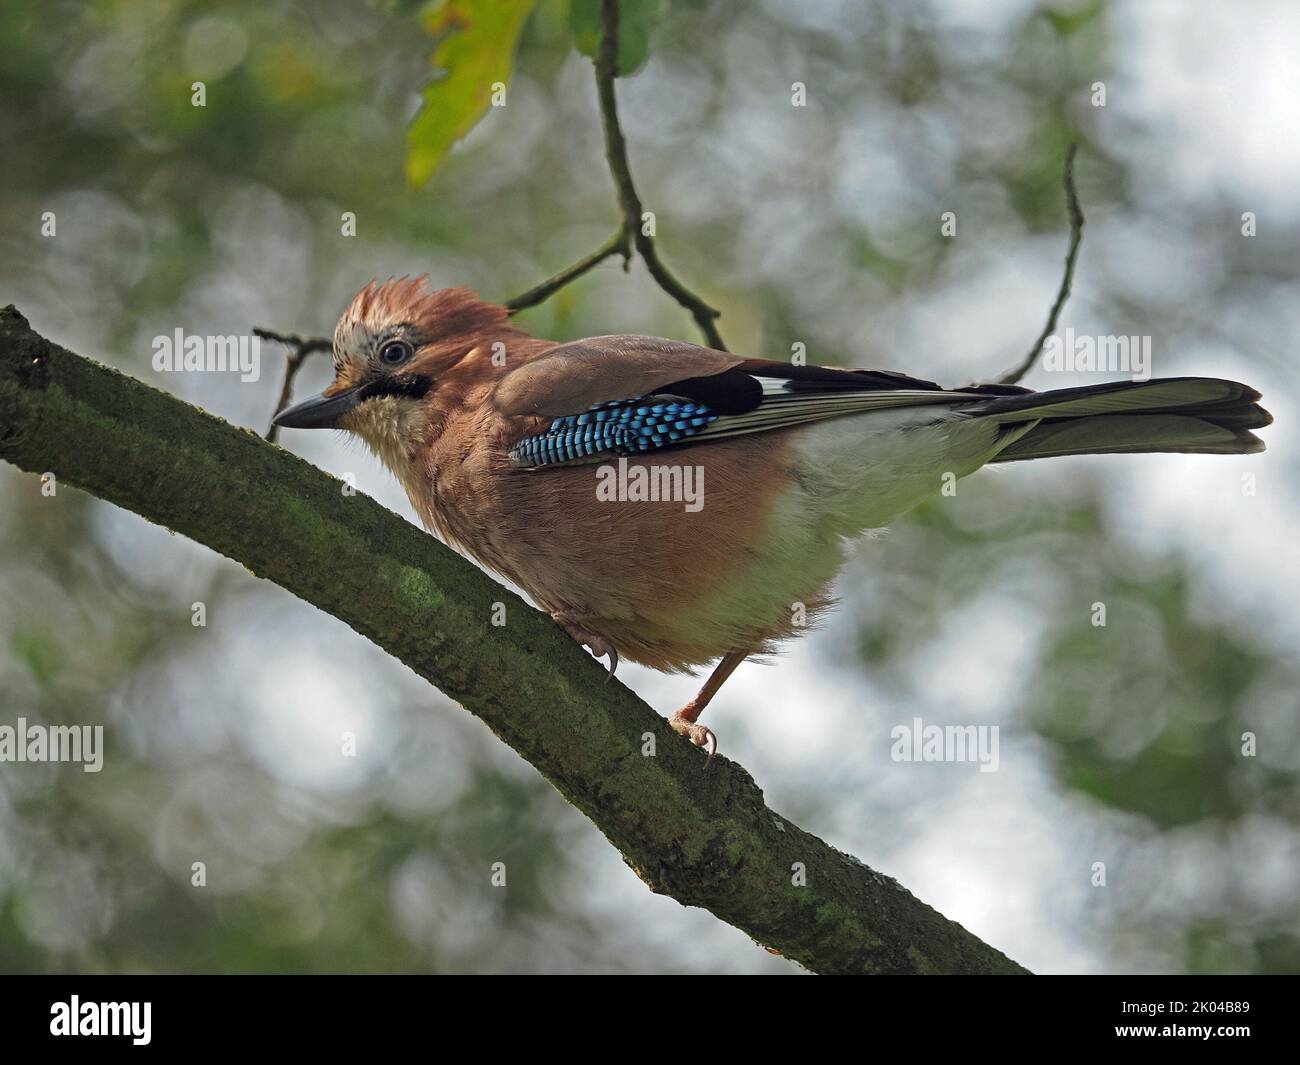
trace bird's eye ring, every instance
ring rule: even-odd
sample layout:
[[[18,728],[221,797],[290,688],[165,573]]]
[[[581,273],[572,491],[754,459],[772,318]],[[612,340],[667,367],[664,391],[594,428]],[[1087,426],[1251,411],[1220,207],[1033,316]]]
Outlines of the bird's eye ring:
[[[384,344],[379,353],[380,361],[386,365],[391,366],[399,365],[412,356],[413,350],[410,344],[401,340],[393,340]]]

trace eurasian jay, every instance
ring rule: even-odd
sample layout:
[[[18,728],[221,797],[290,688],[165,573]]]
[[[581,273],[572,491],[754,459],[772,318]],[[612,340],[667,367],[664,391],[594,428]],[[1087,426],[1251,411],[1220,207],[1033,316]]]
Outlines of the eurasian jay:
[[[772,651],[827,610],[830,586],[854,537],[887,523],[986,463],[1090,453],[1180,452],[1241,455],[1264,450],[1252,430],[1272,422],[1253,389],[1233,381],[1190,377],[1115,382],[1043,392],[992,384],[953,389],[893,372],[802,366],[738,356],[682,342],[635,335],[602,336],[563,344],[531,337],[511,323],[507,311],[462,288],[431,290],[423,277],[366,285],[342,315],[333,339],[334,381],[323,393],[281,412],[277,424],[297,428],[335,427],[358,434],[401,482],[421,520],[440,537],[522,588],[578,641],[616,666],[620,656],[671,672],[719,661],[698,695],[669,719],[675,730],[712,754],[717,738],[697,718],[731,673],[750,655]],[[628,488],[634,484],[667,487],[656,499]]]

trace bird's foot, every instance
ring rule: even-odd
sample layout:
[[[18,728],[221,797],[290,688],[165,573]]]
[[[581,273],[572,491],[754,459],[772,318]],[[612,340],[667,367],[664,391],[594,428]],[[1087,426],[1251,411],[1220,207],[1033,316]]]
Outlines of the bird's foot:
[[[605,638],[587,631],[563,612],[552,612],[550,616],[558,624],[579,644],[589,649],[597,658],[608,657],[609,662],[606,682],[615,675],[619,661],[617,651]]]
[[[699,712],[689,705],[668,718],[668,722],[674,731],[688,739],[696,746],[702,748],[708,745],[708,754],[705,764],[706,768],[717,752],[717,738],[715,733],[707,727],[696,723],[695,718]]]

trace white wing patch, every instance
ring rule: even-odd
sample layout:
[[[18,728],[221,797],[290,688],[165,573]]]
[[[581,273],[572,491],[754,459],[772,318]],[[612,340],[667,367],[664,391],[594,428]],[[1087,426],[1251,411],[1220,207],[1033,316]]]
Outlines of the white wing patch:
[[[973,398],[967,393],[945,391],[892,389],[888,390],[815,392],[791,389],[790,382],[783,379],[755,375],[763,390],[763,397],[758,407],[744,414],[724,416],[694,437],[699,442],[796,425],[843,415],[899,408],[916,408],[934,404],[949,405],[958,402],[970,402]],[[936,416],[928,413],[921,415],[921,420],[936,420]]]

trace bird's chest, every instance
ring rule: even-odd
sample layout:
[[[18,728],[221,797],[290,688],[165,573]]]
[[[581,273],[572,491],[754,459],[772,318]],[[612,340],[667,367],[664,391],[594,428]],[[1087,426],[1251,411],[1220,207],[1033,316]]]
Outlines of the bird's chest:
[[[446,539],[523,588],[544,608],[594,620],[592,630],[626,639],[620,648],[639,660],[654,661],[660,647],[665,659],[703,661],[728,649],[714,646],[734,638],[735,618],[726,619],[724,637],[705,603],[722,588],[760,570],[772,543],[768,527],[790,476],[780,438],[760,453],[736,441],[692,448],[660,456],[580,466],[520,469],[490,456],[465,456],[431,470],[421,514]],[[764,599],[785,596],[785,589],[758,582]],[[766,619],[750,616],[744,623],[762,627]]]

